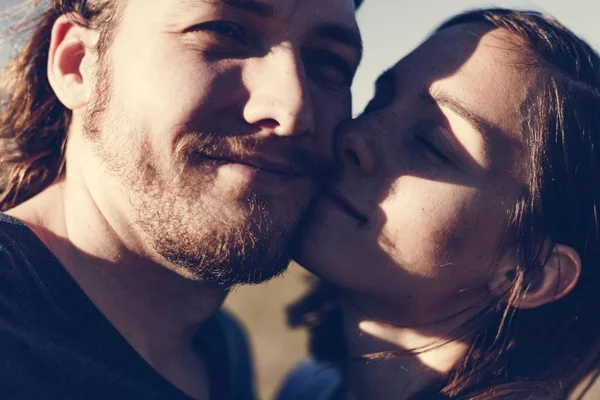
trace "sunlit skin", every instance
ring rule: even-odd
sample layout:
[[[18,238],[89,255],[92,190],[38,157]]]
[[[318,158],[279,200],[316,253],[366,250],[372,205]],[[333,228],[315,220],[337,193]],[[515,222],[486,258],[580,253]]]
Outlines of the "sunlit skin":
[[[484,305],[503,292],[515,264],[513,251],[502,252],[510,211],[525,184],[524,134],[522,130],[521,108],[539,72],[518,68],[525,52],[522,43],[505,31],[475,24],[463,24],[446,29],[436,34],[383,75],[378,82],[375,96],[362,116],[343,125],[338,136],[336,149],[341,165],[340,178],[329,185],[328,194],[319,201],[312,223],[305,233],[298,259],[306,267],[340,287],[345,314],[346,334],[350,356],[389,351],[420,349],[431,345],[452,332]],[[348,364],[348,393],[358,398],[380,399],[407,398],[453,368],[467,350],[468,336],[413,357],[368,363],[352,362]],[[523,300],[522,307],[535,307],[566,295],[576,282],[580,264],[577,254],[567,246],[559,246],[545,267],[540,285]],[[565,267],[563,277],[555,270],[558,257]]]
[[[350,117],[350,85],[362,54],[352,0],[314,0],[212,1],[128,0],[125,4],[107,53],[99,57],[95,50],[99,32],[77,23],[78,16],[60,16],[53,29],[47,77],[59,100],[73,113],[68,136],[66,174],[59,182],[24,204],[8,212],[28,224],[48,246],[102,312],[145,360],[175,385],[195,398],[208,398],[207,367],[191,348],[191,339],[199,324],[215,312],[232,284],[265,281],[286,267],[288,243],[299,219],[317,191],[316,175],[331,163],[333,133],[339,122]]]

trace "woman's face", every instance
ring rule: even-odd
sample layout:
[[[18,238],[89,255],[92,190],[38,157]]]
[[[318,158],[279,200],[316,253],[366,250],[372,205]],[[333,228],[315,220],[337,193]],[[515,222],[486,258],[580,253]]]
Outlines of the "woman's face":
[[[338,137],[337,150],[341,165],[340,177],[329,186],[330,193],[322,198],[316,207],[314,219],[302,243],[298,259],[303,265],[336,284],[361,294],[396,304],[411,305],[410,311],[450,311],[449,300],[454,307],[489,293],[488,282],[492,266],[500,262],[509,262],[510,253],[496,260],[510,212],[523,186],[525,165],[521,110],[535,78],[534,72],[518,68],[524,60],[524,46],[508,32],[478,24],[464,24],[449,28],[433,36],[379,79],[375,96],[361,117],[342,126]]]

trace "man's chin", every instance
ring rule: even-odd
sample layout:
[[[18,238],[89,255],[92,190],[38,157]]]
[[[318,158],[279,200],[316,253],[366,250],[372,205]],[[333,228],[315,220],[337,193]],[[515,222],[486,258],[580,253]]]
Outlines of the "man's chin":
[[[226,198],[223,193],[210,198],[198,199],[192,204],[183,205],[174,199],[162,201],[165,206],[153,211],[146,208],[139,218],[141,225],[153,245],[155,251],[163,257],[173,267],[187,271],[195,280],[214,282],[227,287],[244,284],[256,284],[267,281],[283,273],[290,262],[291,246],[298,223],[299,215],[303,210],[297,209],[299,203],[290,204],[251,192],[244,195]]]
[[[155,243],[155,248],[167,261],[178,269],[182,269],[186,271],[197,281],[213,282],[219,285],[228,287],[245,284],[256,284],[265,282],[283,273],[289,264],[290,258],[289,236],[269,224],[250,225],[234,229],[220,230],[216,229],[210,234],[192,238],[188,236],[184,239],[177,240],[173,237],[167,240],[164,236]]]
[[[281,257],[278,259],[267,259],[261,262],[251,262],[241,263],[237,261],[232,261],[232,263],[225,265],[212,265],[201,269],[201,271],[195,270],[197,278],[203,281],[213,283],[228,288],[240,285],[251,285],[264,283],[279,276],[285,272],[291,261],[288,257]]]

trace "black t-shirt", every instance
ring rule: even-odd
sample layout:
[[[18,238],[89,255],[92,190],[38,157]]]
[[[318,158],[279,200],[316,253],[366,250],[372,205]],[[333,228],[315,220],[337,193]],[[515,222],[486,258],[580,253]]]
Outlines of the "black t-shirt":
[[[187,396],[165,379],[140,357],[96,307],[38,237],[21,222],[0,213],[0,399],[10,400],[51,399],[110,399],[153,399],[190,400]],[[223,312],[219,312],[199,328],[196,338],[197,349],[209,360],[212,399],[253,400],[252,375],[249,355],[243,333],[235,322]]]
[[[311,358],[308,358],[296,366],[288,375],[283,382],[278,394],[276,396],[276,400],[343,400],[345,395],[345,384],[344,377],[341,370],[336,364],[322,361],[317,361]],[[406,400],[450,400],[450,398],[440,393],[440,383],[427,388],[411,396]]]

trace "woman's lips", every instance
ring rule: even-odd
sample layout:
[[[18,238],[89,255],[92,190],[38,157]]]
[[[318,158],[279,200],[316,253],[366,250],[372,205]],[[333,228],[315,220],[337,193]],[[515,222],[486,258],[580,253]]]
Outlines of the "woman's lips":
[[[362,225],[366,225],[368,221],[367,217],[362,213],[344,196],[338,191],[334,189],[329,189],[324,195],[327,199],[333,202],[346,213],[358,221]]]

